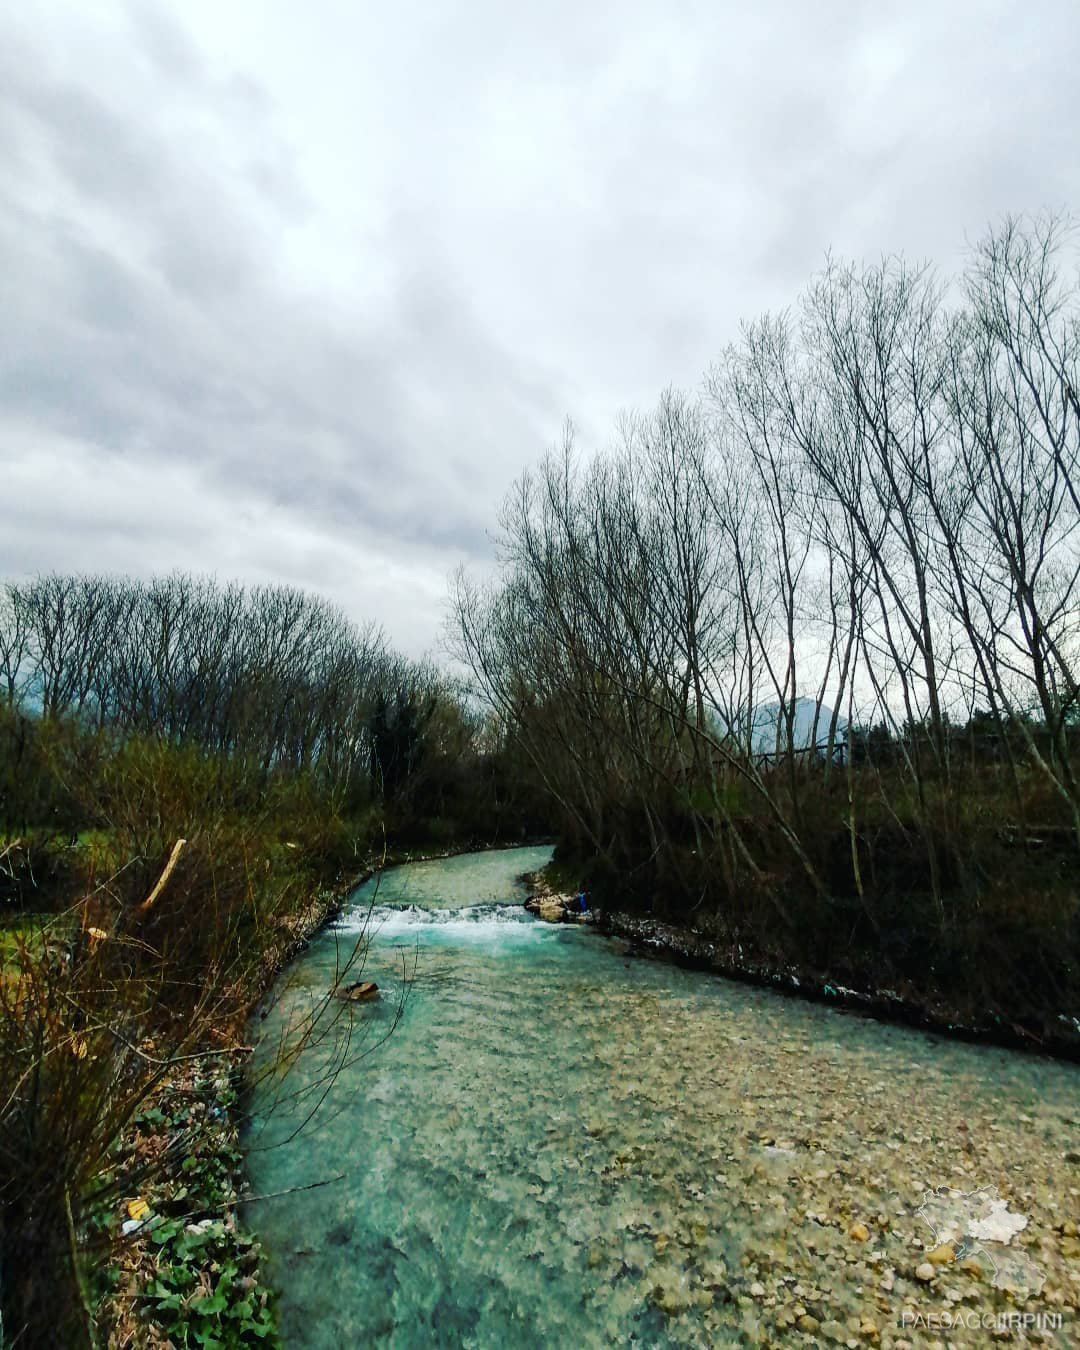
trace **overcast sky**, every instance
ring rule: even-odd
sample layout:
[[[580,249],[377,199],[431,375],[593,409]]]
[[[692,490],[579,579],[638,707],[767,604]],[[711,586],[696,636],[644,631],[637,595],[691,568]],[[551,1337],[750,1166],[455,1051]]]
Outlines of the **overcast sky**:
[[[568,414],[588,445],[603,444],[619,409],[649,404],[667,384],[694,385],[744,317],[791,302],[829,249],[863,259],[898,249],[955,269],[968,239],[1005,211],[1080,207],[1080,5],[1047,3],[702,3],[308,0],[186,0],[182,3],[33,2],[0,13],[0,574],[97,568],[146,574],[178,567],[319,589],[417,655],[437,640],[447,574],[460,561],[486,566],[498,503],[516,475],[554,443]]]

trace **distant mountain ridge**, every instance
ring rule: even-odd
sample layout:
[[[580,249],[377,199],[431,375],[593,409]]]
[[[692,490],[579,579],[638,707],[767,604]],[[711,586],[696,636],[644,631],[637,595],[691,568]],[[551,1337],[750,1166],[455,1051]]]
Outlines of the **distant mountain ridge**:
[[[793,705],[792,748],[796,750],[809,749],[814,743],[822,751],[827,750],[829,729],[834,709],[813,698],[797,698]],[[777,727],[781,727],[781,751],[787,750],[786,737],[785,714],[779,701],[755,707],[752,716],[750,741],[752,754],[772,754],[777,750]],[[840,740],[848,727],[847,720],[840,715],[837,719],[837,736]],[[746,733],[745,722],[741,728],[738,724],[731,729],[743,739]],[[721,722],[721,730],[728,730]]]

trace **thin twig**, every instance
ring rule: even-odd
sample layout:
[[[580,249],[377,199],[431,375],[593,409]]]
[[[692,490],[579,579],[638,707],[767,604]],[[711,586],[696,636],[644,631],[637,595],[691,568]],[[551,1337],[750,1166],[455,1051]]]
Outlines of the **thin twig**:
[[[252,1196],[238,1196],[232,1203],[236,1205],[275,1198],[293,1193],[313,1190],[346,1179],[348,1173],[341,1173],[336,1176],[327,1178],[316,1182],[291,1187],[275,1192]]]

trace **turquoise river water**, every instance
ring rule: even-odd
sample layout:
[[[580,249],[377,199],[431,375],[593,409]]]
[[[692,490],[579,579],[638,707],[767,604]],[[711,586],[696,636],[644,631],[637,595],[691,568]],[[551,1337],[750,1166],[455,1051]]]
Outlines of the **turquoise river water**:
[[[303,1020],[318,1016],[321,1034],[294,1055],[289,1073],[256,1087],[246,1146],[253,1202],[246,1218],[263,1240],[287,1346],[918,1345],[990,1343],[992,1318],[1028,1314],[1038,1320],[1013,1333],[1019,1343],[1079,1344],[1080,1069],[1073,1065],[945,1040],[625,954],[625,945],[578,926],[545,924],[524,913],[520,874],[544,864],[551,850],[519,849],[406,865],[359,889],[345,914],[286,973],[259,1031],[258,1065],[289,1049]],[[369,1005],[325,1001],[345,958],[366,929],[362,977],[378,981],[382,996]],[[919,1210],[940,1187],[960,1217],[947,1250],[940,1209]],[[931,1317],[955,1319],[951,1331],[929,1330]]]

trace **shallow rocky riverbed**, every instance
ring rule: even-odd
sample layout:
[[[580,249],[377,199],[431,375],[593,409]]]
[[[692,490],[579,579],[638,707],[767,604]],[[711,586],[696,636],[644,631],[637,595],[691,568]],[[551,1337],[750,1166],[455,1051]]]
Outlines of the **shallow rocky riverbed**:
[[[1080,1285],[1080,1067],[943,1039],[669,966],[625,958],[624,945],[578,926],[548,925],[524,913],[515,877],[547,856],[534,848],[412,865],[384,875],[369,919],[374,934],[363,975],[382,986],[377,1004],[334,1009],[339,1022],[298,1060],[286,1088],[318,1083],[349,1034],[371,1052],[340,1073],[313,1124],[286,1144],[315,1097],[272,1104],[269,1087],[257,1094],[248,1142],[253,1189],[273,1193],[345,1173],[343,1181],[257,1203],[249,1218],[266,1243],[287,1346],[467,1346],[811,1344],[988,1344],[997,1314],[1061,1314],[1061,1327],[999,1333],[1023,1341],[1077,1344]],[[369,889],[287,974],[276,1006],[261,1027],[264,1048],[324,995],[372,900]],[[959,1314],[965,1325],[947,1332],[936,1327]]]

